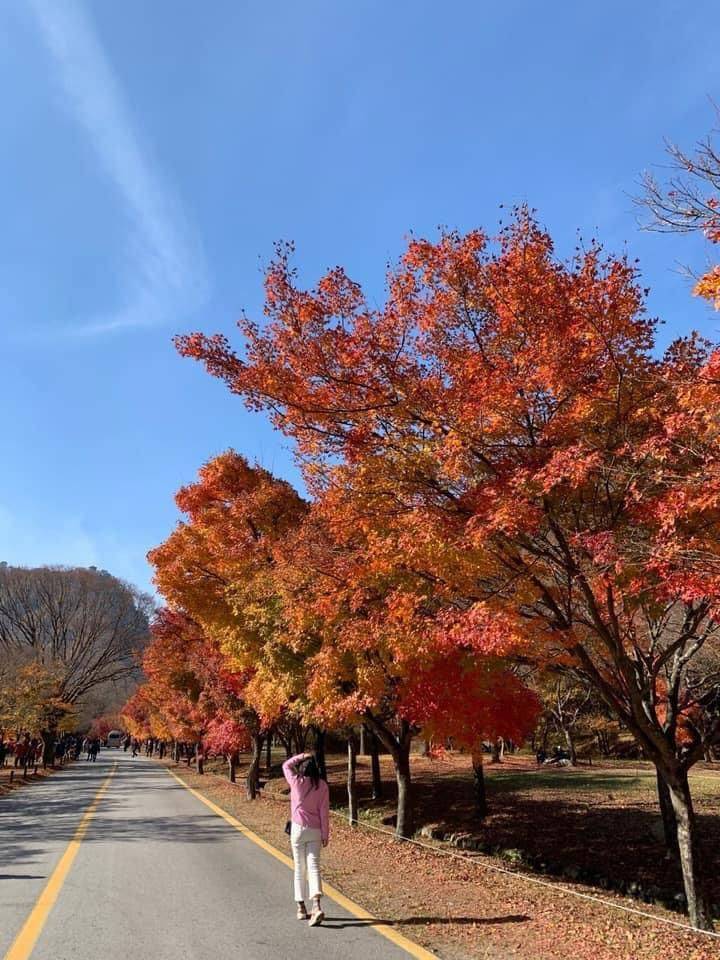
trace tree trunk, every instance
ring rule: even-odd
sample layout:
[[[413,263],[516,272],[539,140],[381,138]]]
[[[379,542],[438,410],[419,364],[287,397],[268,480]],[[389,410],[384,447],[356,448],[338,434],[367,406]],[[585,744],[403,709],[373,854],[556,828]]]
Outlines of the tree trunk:
[[[201,775],[204,774],[204,755],[201,742],[196,745],[196,763],[197,773]]]
[[[667,853],[679,862],[679,853],[677,831],[677,825],[670,792],[667,784],[661,774],[656,768],[656,776],[659,804],[663,825],[664,837]]]
[[[246,776],[246,794],[248,799],[252,800],[256,799],[258,792],[258,782],[263,739],[262,734],[254,734],[252,737],[252,758]]]
[[[472,762],[475,784],[475,809],[477,819],[482,820],[486,817],[488,812],[485,785],[482,750],[481,746],[472,752]]]
[[[358,821],[358,800],[356,776],[357,756],[357,745],[355,734],[351,732],[348,737],[347,744],[348,761],[347,770],[348,812],[348,818],[351,826],[357,825]]]
[[[409,723],[403,719],[399,723],[399,734],[395,735],[382,722],[375,719],[370,711],[366,711],[367,722],[373,732],[390,752],[394,763],[398,793],[396,821],[396,837],[404,839],[411,837],[414,829],[412,801],[412,787],[409,757],[413,730]]]
[[[317,728],[315,730],[315,756],[322,779],[327,781],[326,759],[325,752],[325,731]]]
[[[409,757],[410,751],[410,737],[401,736],[397,752],[397,756],[393,758],[395,762],[396,778],[398,791],[396,833],[397,837],[406,839],[411,837],[414,830],[412,800],[412,788]]]
[[[306,736],[307,730],[298,725],[295,735],[295,754],[303,753],[306,749]]]
[[[286,759],[289,759],[292,755],[292,733],[283,733],[282,728],[276,731],[276,737],[279,741],[285,752]]]
[[[571,729],[568,727],[563,727],[563,731],[567,746],[571,766],[576,767],[578,762],[577,759],[577,754],[574,740]]]
[[[689,917],[693,926],[702,930],[713,930],[710,905],[707,890],[706,877],[702,868],[700,848],[687,774],[683,772],[674,783],[668,784],[672,805],[676,818],[678,844]]]
[[[228,755],[228,773],[229,779],[231,783],[236,783],[236,773],[238,758],[237,752],[233,752]]]
[[[272,768],[272,736],[269,732],[266,736],[266,741],[265,745],[266,749],[265,758],[265,766],[266,772],[270,773]]]
[[[492,743],[491,758],[491,763],[499,763],[503,762],[504,750],[504,742],[502,738],[498,738]]]
[[[369,737],[369,744],[371,759],[372,781],[372,790],[371,799],[378,800],[382,798],[383,792],[379,756],[379,746],[378,739],[373,731],[368,731]]]
[[[358,752],[361,757],[367,755],[367,743],[368,731],[365,724],[361,724],[359,732],[359,745]]]
[[[43,745],[42,760],[43,758],[43,767],[46,768],[49,766],[54,767],[55,755],[55,730],[51,728],[41,732],[41,737]]]

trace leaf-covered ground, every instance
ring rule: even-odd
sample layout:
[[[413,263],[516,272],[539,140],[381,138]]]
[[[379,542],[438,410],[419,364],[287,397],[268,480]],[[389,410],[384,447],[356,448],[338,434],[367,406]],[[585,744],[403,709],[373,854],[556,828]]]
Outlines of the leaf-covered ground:
[[[581,883],[560,882],[576,891],[599,896],[617,905],[647,911],[658,919],[648,919],[531,883],[517,875],[501,875],[490,868],[504,862],[478,855],[462,861],[410,845],[365,828],[352,829],[336,815],[330,847],[323,853],[326,878],[377,916],[446,960],[560,960],[708,960],[720,957],[720,942],[668,926],[662,919],[684,922],[683,916]],[[533,771],[529,762],[513,758],[500,769],[488,771],[488,792],[495,811],[485,829],[511,838],[513,847],[553,845],[559,862],[576,863],[581,853],[602,861],[602,870],[630,870],[642,860],[645,870],[652,870],[662,852],[655,839],[652,848],[631,840],[634,828],[651,819],[651,775],[647,770]],[[177,770],[190,785],[198,788],[280,849],[289,850],[283,830],[288,808],[284,784],[275,770],[257,802],[246,801],[242,787],[210,773],[202,777],[183,766]],[[452,824],[467,829],[472,806],[471,780],[466,757],[434,761],[414,757],[413,771],[418,785],[419,822]],[[696,786],[703,814],[711,820],[720,781],[708,772]],[[334,757],[328,765],[334,805],[342,806],[344,763]],[[364,821],[377,824],[392,807],[390,781],[386,808],[376,804]],[[362,791],[366,792],[370,773],[363,758],[358,768]],[[288,877],[288,910],[293,909]],[[384,773],[390,779],[390,767],[383,761]]]
[[[510,850],[533,868],[551,876],[580,878],[601,889],[608,887],[625,891],[632,888],[652,901],[671,902],[682,890],[681,874],[675,862],[666,858],[657,798],[655,775],[647,764],[632,763],[576,768],[538,767],[530,758],[509,757],[501,764],[485,768],[490,816],[481,824],[474,817],[472,779],[466,757],[449,755],[441,761],[415,758],[417,826],[434,824],[448,832],[468,831],[483,842],[485,848]],[[707,766],[696,770],[691,777],[695,807],[708,864],[720,864],[720,775]],[[392,813],[392,791],[388,791],[388,802],[381,804],[363,803],[368,819],[375,822]],[[711,869],[712,897],[720,905],[720,873]],[[333,764],[333,779],[339,781],[344,775],[341,764]],[[339,804],[344,802],[339,782],[334,792]]]
[[[44,769],[39,765],[36,775],[30,766],[27,778],[23,778],[23,772],[22,768],[15,769],[10,766],[0,767],[0,797],[24,786],[27,787],[49,775],[55,772],[52,768]]]

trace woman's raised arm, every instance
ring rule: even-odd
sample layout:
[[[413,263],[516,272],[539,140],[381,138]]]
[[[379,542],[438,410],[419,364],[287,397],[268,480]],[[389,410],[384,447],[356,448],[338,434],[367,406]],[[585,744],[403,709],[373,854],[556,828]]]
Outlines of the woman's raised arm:
[[[282,766],[283,773],[287,782],[292,786],[298,780],[297,766],[300,762],[308,758],[311,754],[305,753],[301,753],[290,758],[285,761]]]

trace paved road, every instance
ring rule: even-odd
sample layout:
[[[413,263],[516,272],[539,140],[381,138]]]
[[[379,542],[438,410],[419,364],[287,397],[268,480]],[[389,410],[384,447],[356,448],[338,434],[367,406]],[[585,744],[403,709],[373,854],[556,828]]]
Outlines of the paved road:
[[[313,930],[295,919],[290,870],[223,821],[152,761],[105,749],[95,764],[80,761],[40,784],[0,801],[0,957],[5,957],[72,840],[82,816],[115,765],[116,769],[101,799],[31,955],[34,960],[231,960],[278,960],[320,956],[324,960],[408,960],[405,950],[381,936],[370,924],[357,919],[326,898],[327,924]]]

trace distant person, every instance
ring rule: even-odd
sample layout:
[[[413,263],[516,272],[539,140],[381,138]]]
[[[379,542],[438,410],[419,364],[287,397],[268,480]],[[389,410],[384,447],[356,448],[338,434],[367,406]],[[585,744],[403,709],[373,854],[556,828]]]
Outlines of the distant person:
[[[133,738],[132,743],[132,756],[133,758],[137,756],[139,751],[139,746],[140,746],[139,742],[137,738]]]
[[[26,765],[26,758],[30,750],[29,736],[26,735],[24,739],[21,741],[16,742],[14,766],[18,768]]]
[[[126,752],[129,748],[131,744],[131,738],[128,734],[128,736],[126,736],[123,742],[123,751]]]
[[[320,925],[325,918],[321,905],[322,887],[320,868],[321,846],[326,847],[329,841],[329,792],[327,783],[322,779],[314,754],[303,753],[286,760],[282,767],[285,778],[290,786],[291,808],[291,829],[290,834],[294,863],[294,889],[298,919],[308,919],[310,926]],[[313,901],[312,912],[308,918],[306,902],[309,898]]]
[[[92,762],[96,761],[99,752],[100,746],[100,741],[98,738],[94,738],[90,744],[89,752]]]

